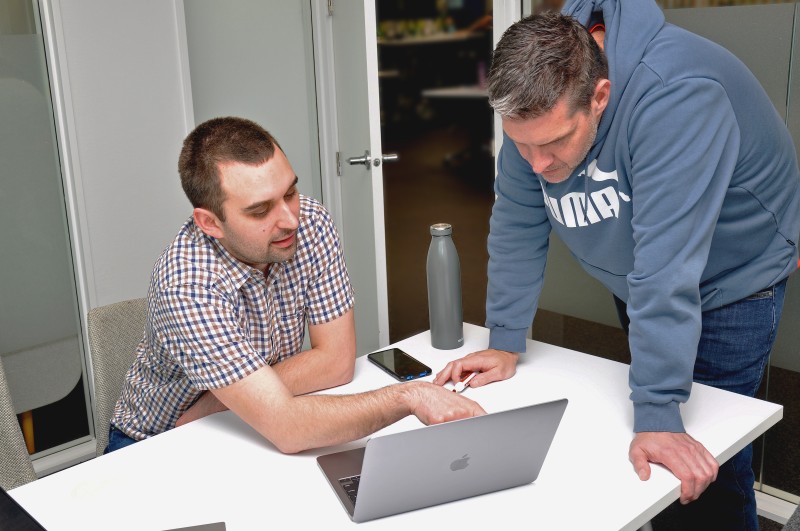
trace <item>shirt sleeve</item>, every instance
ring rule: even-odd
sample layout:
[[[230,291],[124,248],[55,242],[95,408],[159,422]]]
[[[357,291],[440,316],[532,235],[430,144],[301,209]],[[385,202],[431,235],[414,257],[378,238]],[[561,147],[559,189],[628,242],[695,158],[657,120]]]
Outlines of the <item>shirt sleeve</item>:
[[[491,330],[489,347],[514,352],[524,352],[526,348],[525,338],[536,308],[543,283],[550,227],[540,183],[530,166],[521,156],[513,142],[505,136],[498,160],[498,173],[495,183],[496,200],[492,210],[488,243],[489,256],[486,313],[486,326]]]
[[[314,233],[312,248],[313,263],[312,268],[313,273],[306,294],[306,303],[309,323],[313,325],[329,322],[345,314],[354,304],[354,297],[347,270],[337,230],[329,214],[320,204],[313,229]]]
[[[634,431],[684,431],[678,404],[688,400],[701,330],[700,280],[707,263],[713,234],[738,156],[740,135],[733,110],[723,88],[710,79],[685,79],[655,91],[640,102],[631,119],[629,128],[633,205],[634,266],[627,279],[629,289],[628,312],[630,323],[629,339],[632,356],[630,375],[631,398],[634,403]]]

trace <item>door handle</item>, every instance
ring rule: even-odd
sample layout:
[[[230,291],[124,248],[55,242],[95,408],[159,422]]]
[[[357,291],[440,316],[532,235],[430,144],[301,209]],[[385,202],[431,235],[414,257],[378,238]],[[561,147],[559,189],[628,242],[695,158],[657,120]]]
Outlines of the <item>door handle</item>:
[[[365,151],[364,155],[360,157],[351,157],[347,159],[348,164],[353,165],[363,165],[368,168],[371,166],[379,167],[382,162],[393,162],[398,160],[398,154],[389,154],[381,155],[381,157],[371,158],[369,151]]]
[[[399,158],[397,154],[386,154],[381,156],[381,158],[384,163],[387,162],[396,162]],[[374,166],[379,166],[381,161],[382,160],[380,160],[376,158],[373,162]]]
[[[369,151],[365,151],[364,156],[360,157],[351,157],[347,159],[348,164],[353,165],[357,165],[362,164],[369,168],[371,164],[371,160]]]

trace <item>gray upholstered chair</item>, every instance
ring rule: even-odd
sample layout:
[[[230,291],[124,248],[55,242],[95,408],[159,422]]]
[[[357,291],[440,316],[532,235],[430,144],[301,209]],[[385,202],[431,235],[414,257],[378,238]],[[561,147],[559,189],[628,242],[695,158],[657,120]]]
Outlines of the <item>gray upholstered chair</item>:
[[[0,486],[7,490],[27,483],[37,479],[29,456],[11,399],[2,363],[2,357],[0,357]]]
[[[94,420],[96,441],[96,456],[101,455],[108,443],[109,422],[116,402],[120,396],[125,376],[133,361],[137,347],[143,336],[146,316],[146,298],[128,300],[96,308],[89,311],[87,324],[91,357],[92,361],[95,398],[95,411]]]

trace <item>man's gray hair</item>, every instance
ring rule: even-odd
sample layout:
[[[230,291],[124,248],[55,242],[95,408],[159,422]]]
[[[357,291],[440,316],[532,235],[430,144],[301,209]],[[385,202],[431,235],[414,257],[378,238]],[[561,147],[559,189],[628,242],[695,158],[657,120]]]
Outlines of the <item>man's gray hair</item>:
[[[608,66],[605,56],[587,30],[573,18],[557,13],[548,12],[527,17],[514,24],[506,30],[494,51],[488,78],[489,103],[497,113],[506,118],[519,119],[535,118],[549,112],[565,94],[569,96],[573,110],[588,108],[598,80],[608,78]]]

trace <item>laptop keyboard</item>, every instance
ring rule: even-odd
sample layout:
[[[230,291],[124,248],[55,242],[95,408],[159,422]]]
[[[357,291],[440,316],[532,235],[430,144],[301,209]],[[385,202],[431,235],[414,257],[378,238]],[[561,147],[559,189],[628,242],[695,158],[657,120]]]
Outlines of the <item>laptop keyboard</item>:
[[[339,484],[343,487],[350,499],[355,506],[360,479],[360,475],[353,476],[339,479]]]

